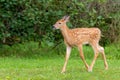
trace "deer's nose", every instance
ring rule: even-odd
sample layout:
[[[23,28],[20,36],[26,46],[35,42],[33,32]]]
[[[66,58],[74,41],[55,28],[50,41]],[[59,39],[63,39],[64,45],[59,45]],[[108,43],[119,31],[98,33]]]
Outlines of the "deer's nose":
[[[54,25],[53,26],[53,30],[55,30],[56,29]]]

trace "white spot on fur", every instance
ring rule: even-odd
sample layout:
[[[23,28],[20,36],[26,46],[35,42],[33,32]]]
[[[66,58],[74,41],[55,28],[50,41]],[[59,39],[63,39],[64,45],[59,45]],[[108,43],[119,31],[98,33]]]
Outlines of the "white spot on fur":
[[[83,42],[83,44],[88,44],[88,42]]]

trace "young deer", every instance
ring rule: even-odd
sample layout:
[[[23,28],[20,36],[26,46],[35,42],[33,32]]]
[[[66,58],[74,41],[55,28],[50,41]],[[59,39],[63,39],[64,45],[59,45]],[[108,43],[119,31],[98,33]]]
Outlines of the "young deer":
[[[77,46],[79,50],[81,59],[82,59],[85,65],[85,66],[89,72],[92,72],[93,67],[97,58],[99,53],[102,53],[102,56],[104,60],[105,69],[108,69],[108,65],[106,59],[104,51],[104,48],[99,45],[99,41],[100,39],[101,33],[100,29],[96,28],[81,28],[69,29],[66,24],[66,22],[68,22],[70,16],[64,16],[63,18],[59,20],[53,25],[55,29],[60,29],[64,38],[64,41],[66,45],[66,53],[65,62],[61,73],[64,73],[65,72],[67,63],[71,52],[71,48],[74,46]],[[86,63],[82,49],[82,45],[85,44],[90,44],[92,47],[94,51],[94,58],[90,66]]]

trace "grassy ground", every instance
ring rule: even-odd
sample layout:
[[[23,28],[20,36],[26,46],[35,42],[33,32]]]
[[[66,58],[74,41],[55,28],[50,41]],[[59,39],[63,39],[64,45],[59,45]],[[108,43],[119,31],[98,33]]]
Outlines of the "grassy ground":
[[[16,58],[8,57],[10,58],[5,57],[7,58],[0,58],[0,80],[116,80],[120,79],[120,60],[108,60],[109,68],[108,70],[104,70],[103,61],[100,59],[97,60],[93,70],[93,72],[87,72],[80,58],[76,57],[71,57],[67,66],[67,72],[63,74],[60,73],[63,65],[64,61],[63,57],[53,57],[35,58]],[[90,63],[91,61],[91,59],[87,59],[87,62]]]
[[[120,78],[120,53],[120,45],[109,45],[105,47],[105,51],[109,66],[109,68],[108,70],[104,70],[104,64],[102,59],[101,56],[99,56],[94,67],[93,72],[87,72],[85,68],[83,63],[79,57],[78,51],[77,48],[72,49],[72,51],[70,59],[67,66],[67,70],[65,74],[61,74],[61,69],[64,63],[65,47],[61,46],[57,46],[59,47],[55,49],[51,49],[41,48],[38,47],[38,43],[32,42],[28,42],[30,43],[18,44],[14,45],[10,47],[10,46],[5,45],[5,46],[0,47],[0,80],[119,80]],[[87,46],[85,46],[83,50],[88,63],[90,64],[92,60],[93,56],[93,51],[91,47]]]

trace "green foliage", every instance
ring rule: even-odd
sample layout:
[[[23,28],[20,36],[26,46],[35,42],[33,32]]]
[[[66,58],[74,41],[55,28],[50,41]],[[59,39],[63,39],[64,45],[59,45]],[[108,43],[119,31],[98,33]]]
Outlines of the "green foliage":
[[[52,29],[52,25],[59,19],[63,16],[67,14],[69,14],[71,17],[70,23],[72,28],[81,27],[97,27],[101,29],[103,37],[101,43],[104,45],[114,42],[119,40],[119,35],[120,27],[119,29],[120,21],[119,23],[120,18],[119,13],[120,10],[119,5],[119,0],[111,1],[113,0],[84,0],[86,1],[80,0],[35,0],[1,0],[0,3],[0,43],[3,44],[7,44],[11,45],[15,43],[28,41],[32,41],[47,42],[46,45],[49,41],[51,44],[49,45],[55,44],[53,43],[57,44],[57,42],[61,41],[62,37],[59,33],[61,32],[57,31],[53,31]]]

